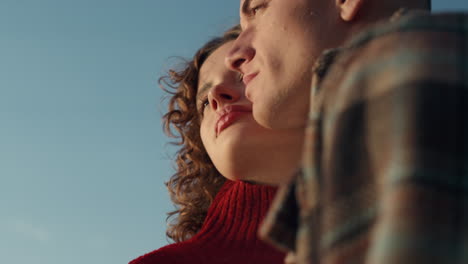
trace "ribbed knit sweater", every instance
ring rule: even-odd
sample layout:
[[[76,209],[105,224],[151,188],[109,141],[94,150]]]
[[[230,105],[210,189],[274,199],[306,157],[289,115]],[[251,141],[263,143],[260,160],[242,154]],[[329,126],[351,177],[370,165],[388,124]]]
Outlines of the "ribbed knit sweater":
[[[259,226],[266,213],[275,193],[275,188],[266,186],[255,185],[243,182],[226,181],[216,196],[208,211],[207,216],[201,229],[195,236],[186,241],[166,246],[142,256],[130,262],[130,264],[207,264],[211,263],[234,264],[277,264],[284,263],[284,254],[271,247],[258,239],[257,232]]]

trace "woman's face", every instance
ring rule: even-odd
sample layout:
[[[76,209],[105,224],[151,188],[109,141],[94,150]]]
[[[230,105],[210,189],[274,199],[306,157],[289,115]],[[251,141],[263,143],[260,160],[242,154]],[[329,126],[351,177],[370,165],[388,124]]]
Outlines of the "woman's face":
[[[303,132],[288,130],[273,130],[262,127],[252,117],[252,104],[245,96],[245,87],[238,73],[230,70],[226,67],[224,61],[228,51],[234,42],[230,41],[216,50],[209,56],[200,69],[197,98],[197,106],[201,119],[200,133],[202,141],[209,155],[215,166],[222,175],[231,180],[243,180],[275,184],[283,183],[289,175],[275,175],[271,172],[291,173],[297,168],[300,156]],[[283,169],[287,166],[288,170]]]

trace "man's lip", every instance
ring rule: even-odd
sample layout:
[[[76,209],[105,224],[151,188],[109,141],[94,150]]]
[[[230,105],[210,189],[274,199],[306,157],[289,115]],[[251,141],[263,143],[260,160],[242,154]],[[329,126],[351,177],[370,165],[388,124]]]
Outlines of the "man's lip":
[[[241,116],[252,112],[252,110],[250,107],[242,106],[231,105],[224,108],[215,124],[215,131],[216,137],[226,128],[228,127],[240,118]]]
[[[257,73],[255,73],[244,75],[242,79],[245,86],[246,86],[258,75],[258,71]]]

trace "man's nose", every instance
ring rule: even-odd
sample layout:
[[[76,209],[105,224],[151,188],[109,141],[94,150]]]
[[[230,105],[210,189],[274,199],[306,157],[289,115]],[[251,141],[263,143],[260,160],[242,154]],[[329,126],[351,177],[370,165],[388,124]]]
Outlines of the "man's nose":
[[[251,46],[249,41],[249,37],[243,32],[239,36],[234,42],[232,46],[225,59],[225,63],[228,68],[232,70],[240,72],[243,74],[247,74],[249,72],[244,72],[245,70],[243,66],[247,64],[254,58],[255,54],[255,49]]]

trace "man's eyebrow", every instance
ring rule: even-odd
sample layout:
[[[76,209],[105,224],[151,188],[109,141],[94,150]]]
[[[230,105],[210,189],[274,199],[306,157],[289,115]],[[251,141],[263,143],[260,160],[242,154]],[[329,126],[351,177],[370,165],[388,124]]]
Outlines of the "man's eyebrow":
[[[250,4],[252,0],[245,0],[243,4],[242,3],[241,13],[245,15],[248,15],[250,13],[249,6],[250,8]]]
[[[200,97],[206,93],[213,85],[212,86],[212,82],[207,82],[209,83],[205,83],[199,90],[197,94],[197,100],[200,100]]]

